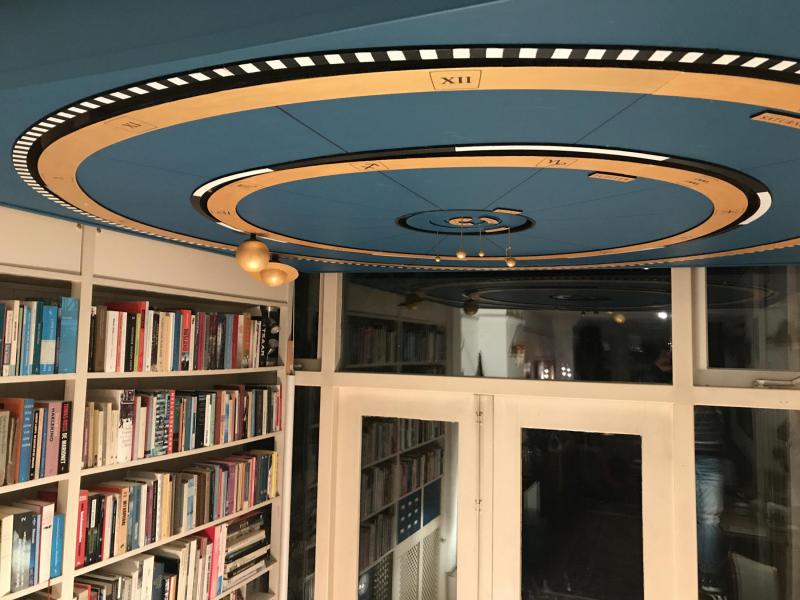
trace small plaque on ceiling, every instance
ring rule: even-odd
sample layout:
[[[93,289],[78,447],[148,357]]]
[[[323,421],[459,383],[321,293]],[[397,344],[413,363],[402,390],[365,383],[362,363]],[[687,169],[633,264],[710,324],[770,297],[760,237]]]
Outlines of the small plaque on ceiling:
[[[451,71],[431,71],[430,76],[432,83],[434,89],[443,91],[452,90],[475,89],[480,88],[481,70],[453,70]]]
[[[361,172],[380,171],[387,170],[387,167],[383,163],[376,161],[364,161],[360,162],[354,162],[350,163],[357,171]]]
[[[796,129],[800,129],[800,117],[766,111],[753,116],[752,120],[775,124]]]
[[[575,163],[577,159],[573,159],[554,157],[546,157],[539,161],[536,166],[540,168],[562,168],[567,167]]]
[[[155,125],[133,118],[125,116],[106,121],[106,124],[118,129],[134,132],[138,132],[156,129]]]
[[[604,172],[594,172],[589,175],[590,178],[600,179],[624,183],[633,182],[637,177],[620,174]]]

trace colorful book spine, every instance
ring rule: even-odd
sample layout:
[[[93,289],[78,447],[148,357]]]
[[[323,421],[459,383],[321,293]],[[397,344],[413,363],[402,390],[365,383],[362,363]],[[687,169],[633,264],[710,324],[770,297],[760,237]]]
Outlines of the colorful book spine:
[[[64,296],[60,298],[58,313],[58,344],[56,362],[56,372],[61,373],[74,373],[76,369],[76,357],[78,324],[79,302],[78,298]]]
[[[50,578],[55,578],[61,576],[63,568],[63,552],[65,524],[65,514],[55,514],[53,520],[53,528],[51,552],[50,574]]]
[[[56,346],[58,323],[58,307],[53,305],[42,304],[42,327],[40,347],[39,368],[39,374],[53,374],[55,371],[56,355]]]

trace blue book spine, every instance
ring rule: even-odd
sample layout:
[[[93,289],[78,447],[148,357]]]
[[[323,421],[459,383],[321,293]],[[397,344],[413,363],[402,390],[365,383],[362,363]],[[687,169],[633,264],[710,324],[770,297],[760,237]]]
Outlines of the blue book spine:
[[[4,353],[5,344],[4,346],[5,333],[4,322],[6,313],[6,309],[4,305],[0,302],[0,372],[1,374],[2,363],[4,360],[5,351]]]
[[[51,550],[51,578],[59,577],[62,573],[63,557],[63,543],[65,524],[65,514],[54,514],[53,529],[52,530],[53,534]]]
[[[132,485],[130,489],[130,502],[129,509],[128,532],[128,546],[129,550],[138,549],[139,545],[138,533],[139,531],[139,512],[140,508],[139,504],[140,498],[140,489],[138,485]]]
[[[30,481],[30,470],[32,451],[32,439],[34,404],[33,399],[24,399],[21,435],[18,482]]]
[[[55,372],[56,350],[58,319],[58,307],[53,305],[44,305],[42,308],[42,334],[40,354],[40,374],[52,374]]]
[[[41,363],[40,365],[41,355],[42,327],[43,323],[43,303],[37,300],[36,305],[36,311],[33,347],[33,359],[31,367],[33,375],[41,374]]]
[[[56,372],[61,373],[74,373],[76,370],[76,356],[78,321],[79,303],[78,298],[70,297],[64,297],[60,298],[56,365]]]
[[[29,307],[23,307],[23,323],[21,324],[22,338],[22,345],[19,362],[20,375],[30,375],[30,365],[28,358],[30,351],[30,326],[31,312]]]
[[[184,431],[184,445],[183,450],[185,451],[190,449],[190,438],[192,430],[193,408],[193,404],[192,397],[186,396],[184,404],[184,421],[183,425]]]
[[[176,371],[180,370],[180,359],[181,337],[181,322],[180,313],[174,313],[175,317],[173,331],[173,347],[172,366],[172,370]]]
[[[225,315],[226,322],[225,329],[224,356],[224,368],[229,369],[233,368],[232,344],[233,336],[233,315]]]

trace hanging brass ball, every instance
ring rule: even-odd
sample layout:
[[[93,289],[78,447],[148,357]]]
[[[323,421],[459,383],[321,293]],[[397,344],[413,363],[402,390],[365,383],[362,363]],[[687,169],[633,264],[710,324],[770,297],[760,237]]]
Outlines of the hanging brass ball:
[[[514,268],[516,266],[517,262],[516,258],[512,257],[507,257],[506,256],[505,261],[506,266],[510,268]]]
[[[245,271],[251,273],[259,272],[267,268],[270,260],[270,254],[267,246],[262,242],[254,237],[243,242],[237,247],[236,254],[236,260],[239,266]]]
[[[462,260],[467,257],[467,253],[466,252],[463,248],[459,248],[456,253],[455,257]]]
[[[277,287],[284,284],[287,279],[287,274],[282,270],[274,268],[269,268],[261,271],[259,275],[262,282],[271,287]]]
[[[441,257],[437,255],[437,256],[434,257],[434,261],[437,263],[439,263],[441,261]]]
[[[478,313],[479,308],[478,304],[475,300],[471,299],[467,299],[464,303],[462,309],[465,315],[469,316],[473,316]]]

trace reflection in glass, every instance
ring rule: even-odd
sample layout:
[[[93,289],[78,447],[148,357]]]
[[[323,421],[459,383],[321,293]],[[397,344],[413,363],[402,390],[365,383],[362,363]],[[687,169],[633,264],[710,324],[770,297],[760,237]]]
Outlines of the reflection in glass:
[[[641,600],[643,596],[642,501],[641,482],[641,438],[635,436],[534,429],[522,429],[522,600]]]
[[[294,285],[295,310],[293,314],[294,318],[294,326],[295,358],[304,359],[317,359],[318,353],[319,305],[320,299],[320,273],[301,273]]]
[[[715,368],[729,368],[800,371],[800,267],[711,268],[707,270],[708,336],[708,366]]]
[[[701,600],[793,600],[800,597],[800,538],[798,532],[800,501],[800,455],[797,450],[800,433],[800,412],[749,408],[724,408],[697,406],[695,412],[696,478],[699,591]]]
[[[669,270],[632,270],[628,271],[551,272],[436,274],[345,274],[344,293],[342,369],[355,371],[512,378],[671,383],[671,312]]]
[[[313,600],[316,544],[317,497],[319,441],[320,388],[304,387],[298,386],[295,390],[292,465],[291,507],[289,545],[290,559],[288,563],[288,600]]]
[[[366,417],[362,426],[359,546],[358,600],[391,600],[398,598],[455,599],[455,497],[456,479],[455,448],[457,444],[456,425],[439,421]]]

